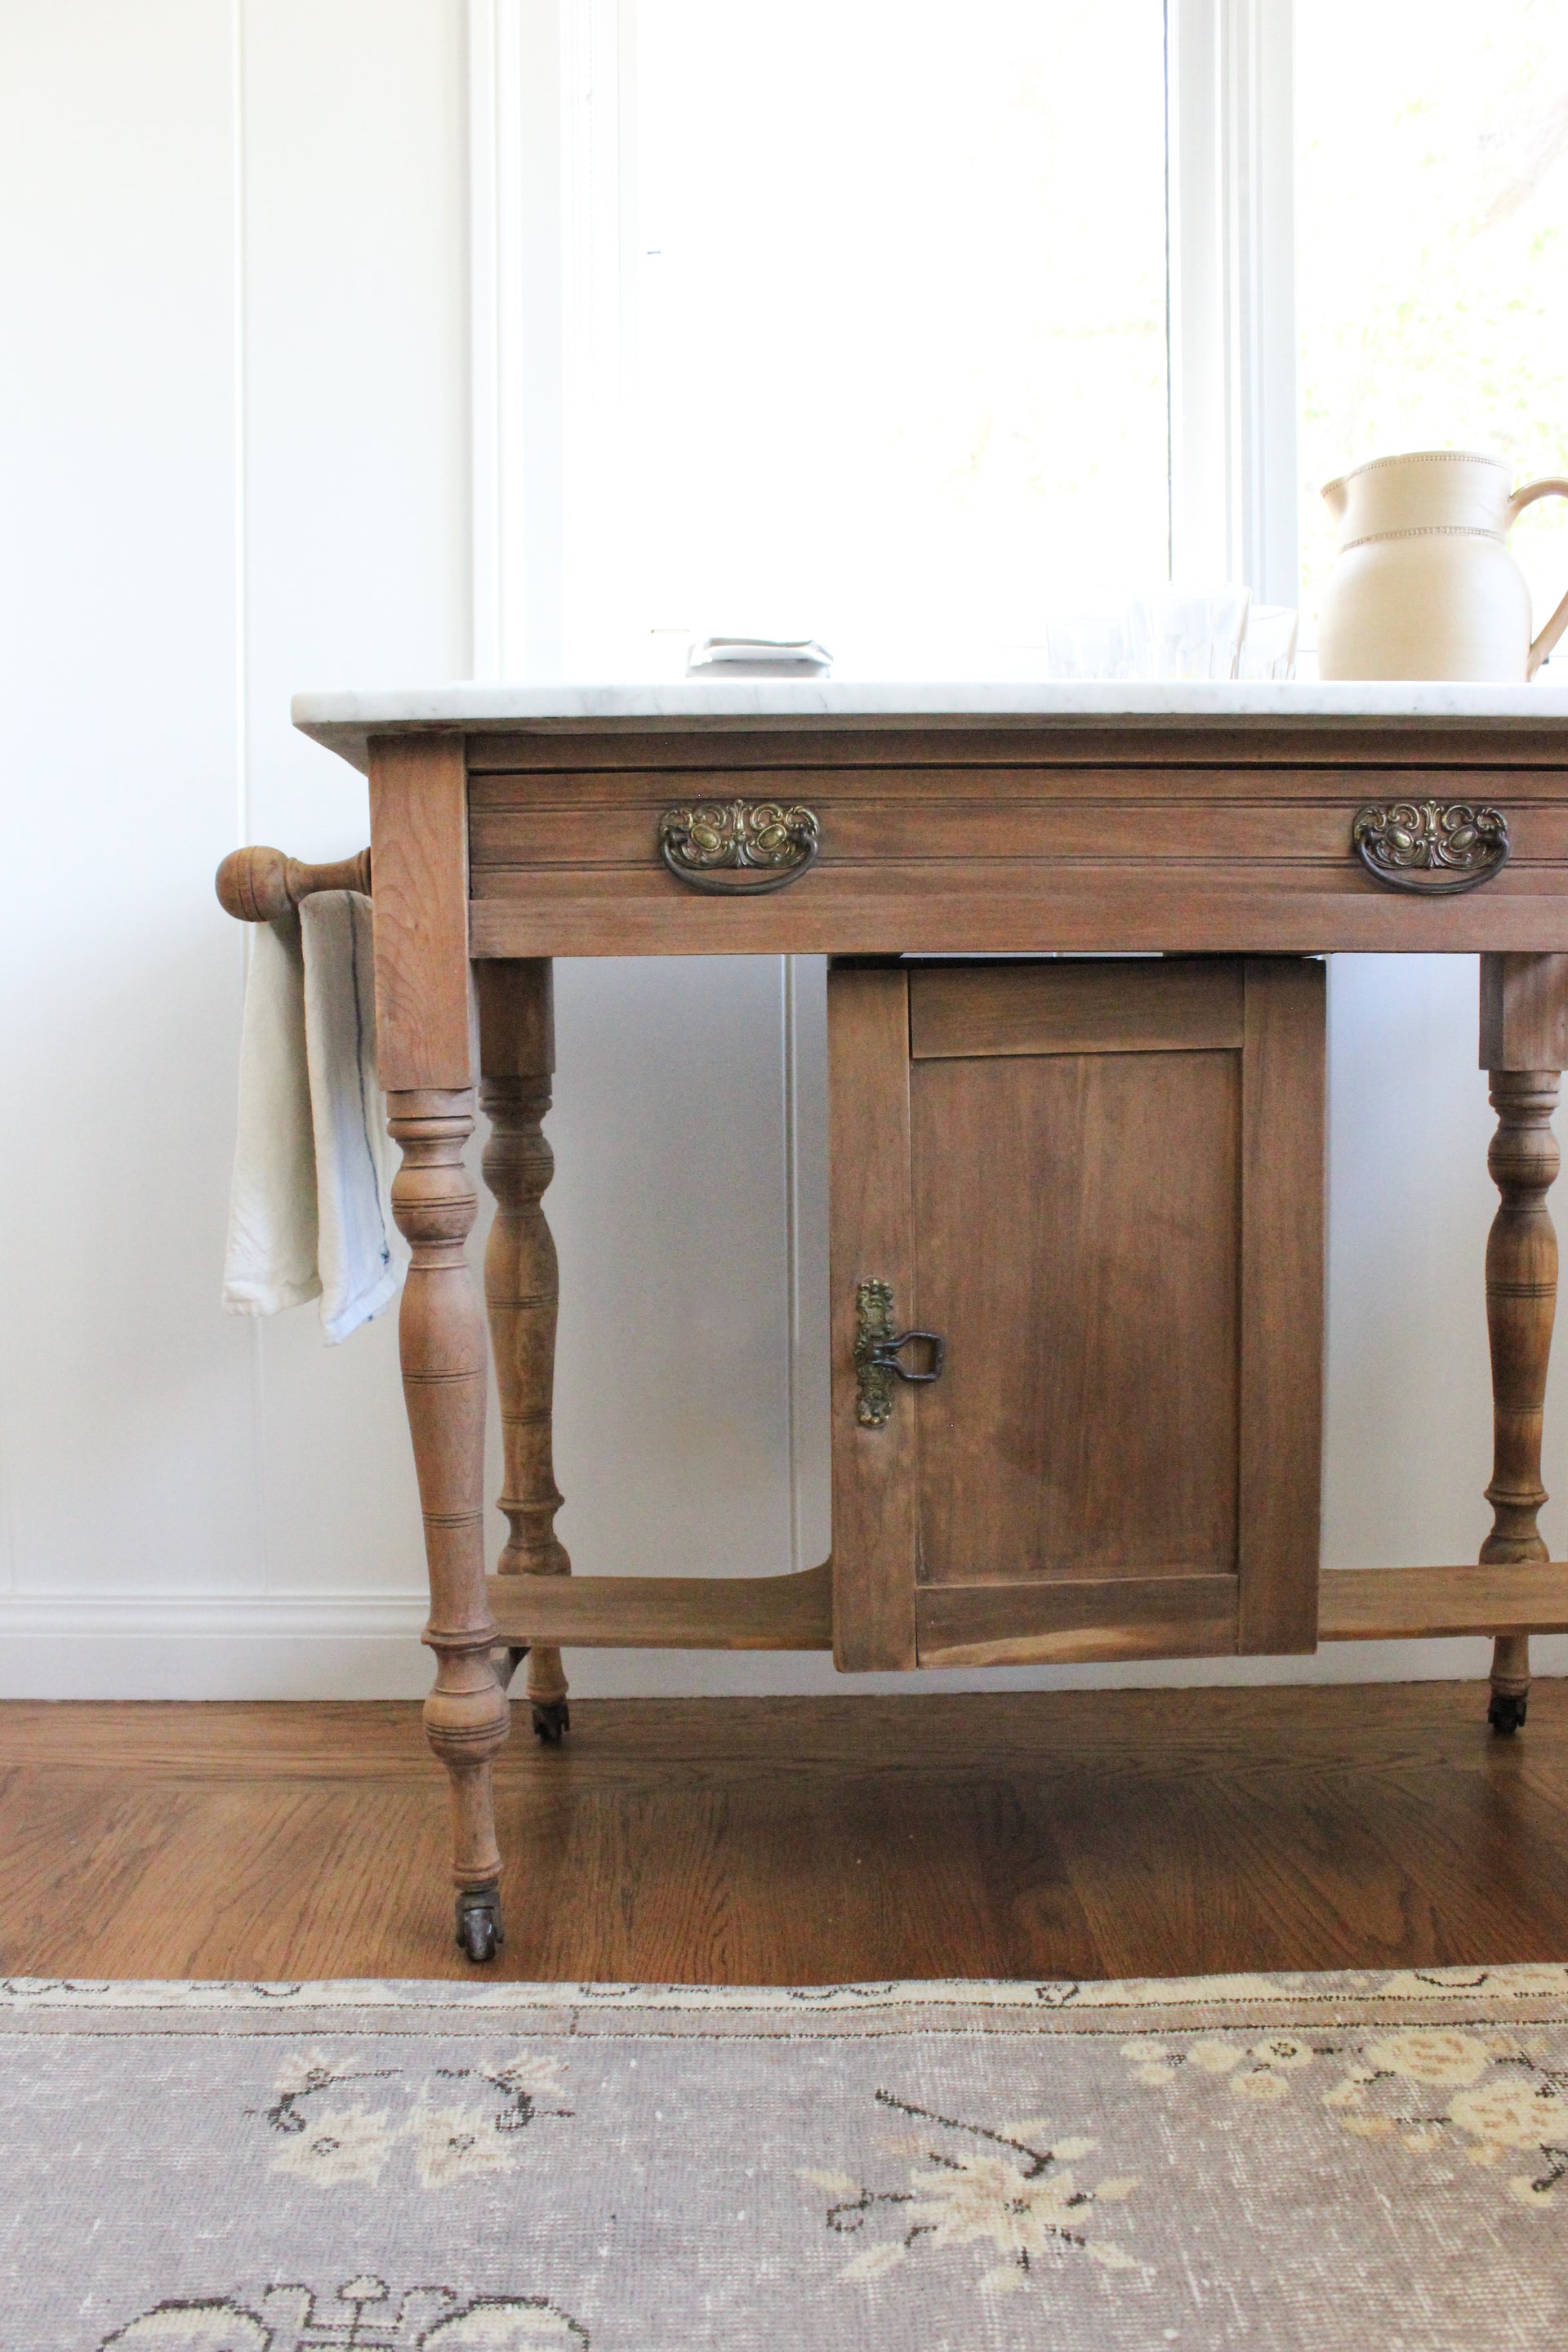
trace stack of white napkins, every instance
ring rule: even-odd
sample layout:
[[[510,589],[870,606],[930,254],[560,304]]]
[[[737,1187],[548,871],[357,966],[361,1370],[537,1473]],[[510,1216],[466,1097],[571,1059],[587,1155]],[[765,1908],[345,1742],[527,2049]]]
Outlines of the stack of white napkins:
[[[373,920],[371,900],[356,893],[333,890],[304,898],[297,916],[255,929],[247,984],[241,1048],[239,1114],[223,1296],[229,1312],[265,1317],[319,1297],[327,1339],[341,1342],[397,1296],[408,1253],[393,1223],[390,1199],[393,1161],[375,1059]]]
[[[808,638],[778,639],[757,636],[712,635],[695,641],[688,656],[687,676],[720,682],[742,679],[777,678],[826,676],[830,669],[832,657],[816,641]]]

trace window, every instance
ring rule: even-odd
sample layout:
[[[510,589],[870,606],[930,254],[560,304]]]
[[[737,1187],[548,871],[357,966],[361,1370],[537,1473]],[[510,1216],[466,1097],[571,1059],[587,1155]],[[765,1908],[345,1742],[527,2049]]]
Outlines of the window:
[[[1568,13],[1564,0],[1426,0],[1415,19],[1406,0],[1312,0],[1297,10],[1298,233],[1303,604],[1313,608],[1333,556],[1334,534],[1318,488],[1350,464],[1378,454],[1447,446],[1490,450],[1510,460],[1517,481],[1568,472]],[[1560,507],[1545,501],[1522,516],[1511,543],[1531,581],[1537,626],[1568,586],[1568,538]]]
[[[1568,0],[800,0],[788,13],[723,0],[473,0],[476,636],[479,671],[535,677],[676,675],[690,630],[817,634],[849,674],[952,672],[978,649],[1036,645],[1053,602],[1163,576],[1244,579],[1263,601],[1303,604],[1305,643],[1333,544],[1320,484],[1366,457],[1444,443],[1497,447],[1523,477],[1568,470]],[[1568,523],[1547,505],[1527,513],[1515,539],[1543,615],[1568,582]]]
[[[817,634],[858,671],[931,658],[965,638],[998,643],[1037,633],[1043,603],[1089,581],[1163,577],[1169,543],[1163,5],[1156,0],[799,0],[786,12],[717,0],[639,0],[632,500],[640,602],[654,626]]]

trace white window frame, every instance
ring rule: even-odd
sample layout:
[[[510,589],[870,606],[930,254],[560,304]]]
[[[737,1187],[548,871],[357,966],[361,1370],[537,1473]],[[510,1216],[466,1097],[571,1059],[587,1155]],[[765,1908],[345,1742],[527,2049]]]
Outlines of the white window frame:
[[[470,136],[473,631],[474,676],[549,682],[566,676],[571,614],[590,588],[600,604],[625,573],[616,537],[622,386],[635,356],[635,0],[468,0]],[[1260,602],[1299,602],[1290,0],[1168,0],[1172,566],[1178,578],[1244,581]]]
[[[1173,557],[1177,575],[1245,582],[1260,603],[1299,603],[1291,0],[1168,0],[1169,170]]]

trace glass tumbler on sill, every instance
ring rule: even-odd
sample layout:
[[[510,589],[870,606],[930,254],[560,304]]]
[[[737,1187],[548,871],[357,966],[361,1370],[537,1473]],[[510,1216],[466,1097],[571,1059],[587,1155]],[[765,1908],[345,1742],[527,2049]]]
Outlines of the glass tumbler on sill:
[[[1054,680],[1077,681],[1120,679],[1134,676],[1129,612],[1122,606],[1067,608],[1047,617],[1046,630],[1048,676]]]
[[[1249,593],[1246,587],[1226,586],[1209,588],[1172,587],[1138,599],[1131,611],[1133,676],[1152,680],[1230,679],[1236,677],[1248,612]]]
[[[1254,604],[1249,608],[1237,675],[1243,680],[1284,680],[1295,677],[1299,624],[1299,614],[1295,608]]]

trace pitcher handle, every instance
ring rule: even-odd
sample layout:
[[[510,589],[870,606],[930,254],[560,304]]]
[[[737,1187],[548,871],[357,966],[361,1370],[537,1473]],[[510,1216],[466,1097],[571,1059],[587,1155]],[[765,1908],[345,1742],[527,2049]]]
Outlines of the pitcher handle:
[[[1565,595],[1530,647],[1526,674],[1527,679],[1532,678],[1568,628],[1568,594]],[[1545,496],[1568,497],[1568,478],[1543,478],[1516,492],[1509,501],[1504,530],[1510,529],[1523,509]]]

